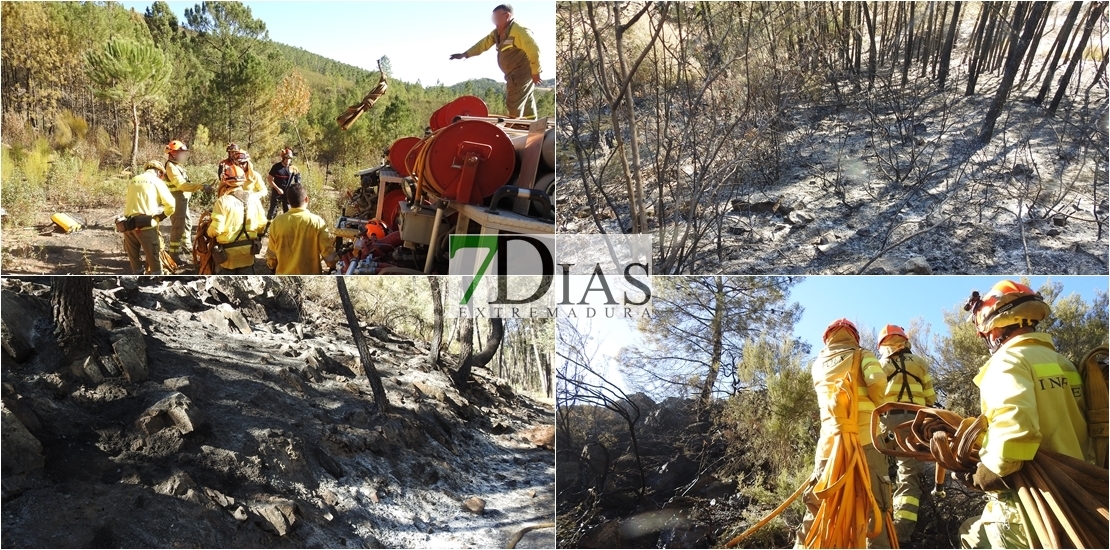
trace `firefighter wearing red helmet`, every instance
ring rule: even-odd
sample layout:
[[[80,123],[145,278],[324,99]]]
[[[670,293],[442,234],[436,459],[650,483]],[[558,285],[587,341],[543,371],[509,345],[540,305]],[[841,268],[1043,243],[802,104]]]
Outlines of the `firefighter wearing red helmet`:
[[[1024,522],[1014,486],[1006,477],[1020,469],[1042,449],[1091,462],[1082,381],[1076,367],[1065,357],[1057,352],[1050,335],[1037,331],[1038,324],[1048,317],[1051,310],[1041,295],[1024,284],[1005,280],[998,283],[984,296],[974,291],[964,309],[992,355],[973,380],[980,390],[981,409],[988,422],[983,436],[979,465],[973,475],[960,478],[970,487],[987,492],[988,500],[981,516],[970,518],[961,527],[961,539],[965,547],[1029,547],[1030,531]]]
[[[811,371],[821,413],[821,429],[815,456],[815,477],[820,477],[833,453],[837,433],[845,428],[858,430],[858,438],[871,475],[871,491],[883,517],[891,508],[890,480],[888,474],[886,457],[875,448],[871,438],[870,421],[873,411],[884,402],[886,379],[881,364],[873,353],[860,347],[858,328],[848,319],[839,319],[829,324],[823,335],[824,346],[813,363]],[[840,427],[839,419],[831,415],[835,407],[836,389],[849,375],[853,378],[857,398],[858,426]],[[811,485],[802,496],[808,509],[799,534],[799,544],[807,538],[821,503]],[[883,528],[877,536],[866,541],[869,548],[890,548],[890,540],[884,519],[874,518]]]
[[[896,325],[886,325],[878,335],[879,355],[886,381],[884,401],[930,406],[935,405],[936,397],[933,381],[924,358],[912,353],[909,339],[904,329]],[[893,501],[894,510],[893,519],[898,541],[907,541],[915,530],[922,491],[921,476],[926,464],[913,458],[899,457],[897,461],[897,480],[894,484]],[[889,430],[894,426],[913,419],[915,414],[907,412],[892,412],[882,416],[883,427]]]

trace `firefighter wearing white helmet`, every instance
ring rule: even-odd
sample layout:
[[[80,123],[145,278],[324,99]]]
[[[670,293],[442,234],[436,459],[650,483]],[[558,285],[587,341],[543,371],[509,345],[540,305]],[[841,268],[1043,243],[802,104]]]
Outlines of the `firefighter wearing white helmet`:
[[[987,492],[989,498],[981,516],[969,519],[961,527],[961,538],[965,547],[1028,547],[1029,533],[1018,504],[1014,485],[1006,477],[1019,470],[1042,449],[1087,461],[1088,434],[1080,375],[1074,365],[1056,350],[1050,336],[1035,329],[1050,313],[1050,308],[1041,295],[1026,285],[1006,280],[998,283],[984,296],[974,291],[965,308],[978,334],[985,342],[992,356],[973,379],[981,393],[981,409],[988,423],[983,436],[980,463],[973,475],[961,478],[967,486]]]
[[[884,401],[930,406],[934,405],[936,397],[933,381],[924,358],[913,353],[907,334],[899,325],[886,325],[880,332],[878,337],[880,361],[886,381]],[[899,544],[908,541],[915,530],[922,493],[921,476],[926,464],[913,458],[899,457],[897,461],[897,479],[894,484],[893,501],[894,510],[893,521]],[[888,430],[904,422],[913,420],[915,414],[908,412],[892,412],[883,415],[882,424]]]
[[[174,213],[171,217],[171,228],[167,251],[181,264],[189,263],[191,259],[191,250],[192,222],[189,216],[189,201],[192,193],[199,191],[203,188],[202,184],[191,182],[182,164],[188,159],[189,149],[181,140],[171,140],[166,147],[167,161],[165,165],[165,181],[175,200],[175,208]],[[183,251],[182,256],[177,255]]]

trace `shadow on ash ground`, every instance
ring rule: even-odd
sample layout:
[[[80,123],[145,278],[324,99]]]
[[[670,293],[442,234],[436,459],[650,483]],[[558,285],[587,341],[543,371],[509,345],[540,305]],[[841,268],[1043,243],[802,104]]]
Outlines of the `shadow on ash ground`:
[[[1106,88],[1098,87],[1089,108],[1066,101],[1057,118],[1049,118],[1023,94],[1015,92],[990,144],[980,149],[975,140],[998,77],[984,76],[980,95],[964,97],[921,90],[922,106],[911,115],[912,139],[897,143],[871,137],[898,129],[895,110],[878,99],[873,120],[863,100],[841,107],[805,105],[790,109],[782,137],[785,144],[779,179],[768,185],[739,181],[722,183],[737,188],[719,227],[712,228],[690,271],[694,273],[753,274],[934,274],[1028,273],[1033,274],[1107,274],[1110,210],[1105,147]],[[567,175],[558,205],[558,232],[597,233],[574,161],[561,172]],[[916,185],[891,183],[880,166],[894,157],[901,171],[908,170],[916,146],[918,170],[939,170]],[[688,224],[669,197],[664,202],[665,222],[670,229]],[[607,209],[601,223],[608,234],[622,231]],[[623,182],[608,182],[611,197],[624,197]],[[924,232],[880,255],[880,250],[920,231]],[[589,161],[601,166],[605,154],[598,152]],[[628,220],[628,205],[620,204],[622,218]],[[720,250],[713,244],[720,232]],[[1017,197],[1026,197],[1020,209]]]
[[[514,393],[505,383],[481,371],[465,398],[451,387],[446,376],[425,363],[426,345],[406,340],[382,326],[364,327],[394,411],[378,413],[346,326],[335,321],[343,316],[310,305],[303,323],[275,281],[262,277],[175,280],[100,278],[95,293],[97,321],[108,359],[84,376],[103,380],[82,385],[55,373],[60,359],[52,333],[46,287],[31,281],[3,281],[3,547],[501,547],[522,527],[554,520],[553,406]],[[518,547],[554,547],[553,529],[537,529],[526,534]]]

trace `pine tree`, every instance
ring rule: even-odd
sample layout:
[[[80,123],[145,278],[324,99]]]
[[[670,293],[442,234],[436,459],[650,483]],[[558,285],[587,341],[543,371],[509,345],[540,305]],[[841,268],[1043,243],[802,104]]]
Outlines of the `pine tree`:
[[[94,85],[99,96],[116,102],[130,110],[132,125],[131,169],[136,170],[140,122],[139,113],[140,109],[162,100],[169,86],[172,73],[172,66],[162,53],[153,44],[136,42],[128,39],[119,38],[111,40],[102,50],[91,50],[86,54],[87,74]]]

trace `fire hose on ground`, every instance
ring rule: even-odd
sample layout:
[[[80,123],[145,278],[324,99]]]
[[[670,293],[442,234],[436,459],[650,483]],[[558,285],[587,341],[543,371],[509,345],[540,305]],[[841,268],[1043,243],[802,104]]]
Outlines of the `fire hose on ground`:
[[[1034,548],[1061,548],[1066,544],[1078,548],[1107,548],[1110,543],[1110,517],[1107,505],[1109,476],[1107,470],[1075,458],[1041,449],[1019,470],[1005,478],[1016,490],[1021,507],[1030,524],[1031,542]],[[879,450],[890,456],[911,458],[937,463],[936,484],[942,486],[946,469],[958,472],[974,472],[979,462],[979,437],[986,426],[986,417],[966,418],[950,411],[903,403],[887,403],[877,408],[872,415],[871,429],[876,442],[880,416],[886,412],[897,411],[916,413],[915,419],[896,425],[892,430],[898,448]]]

